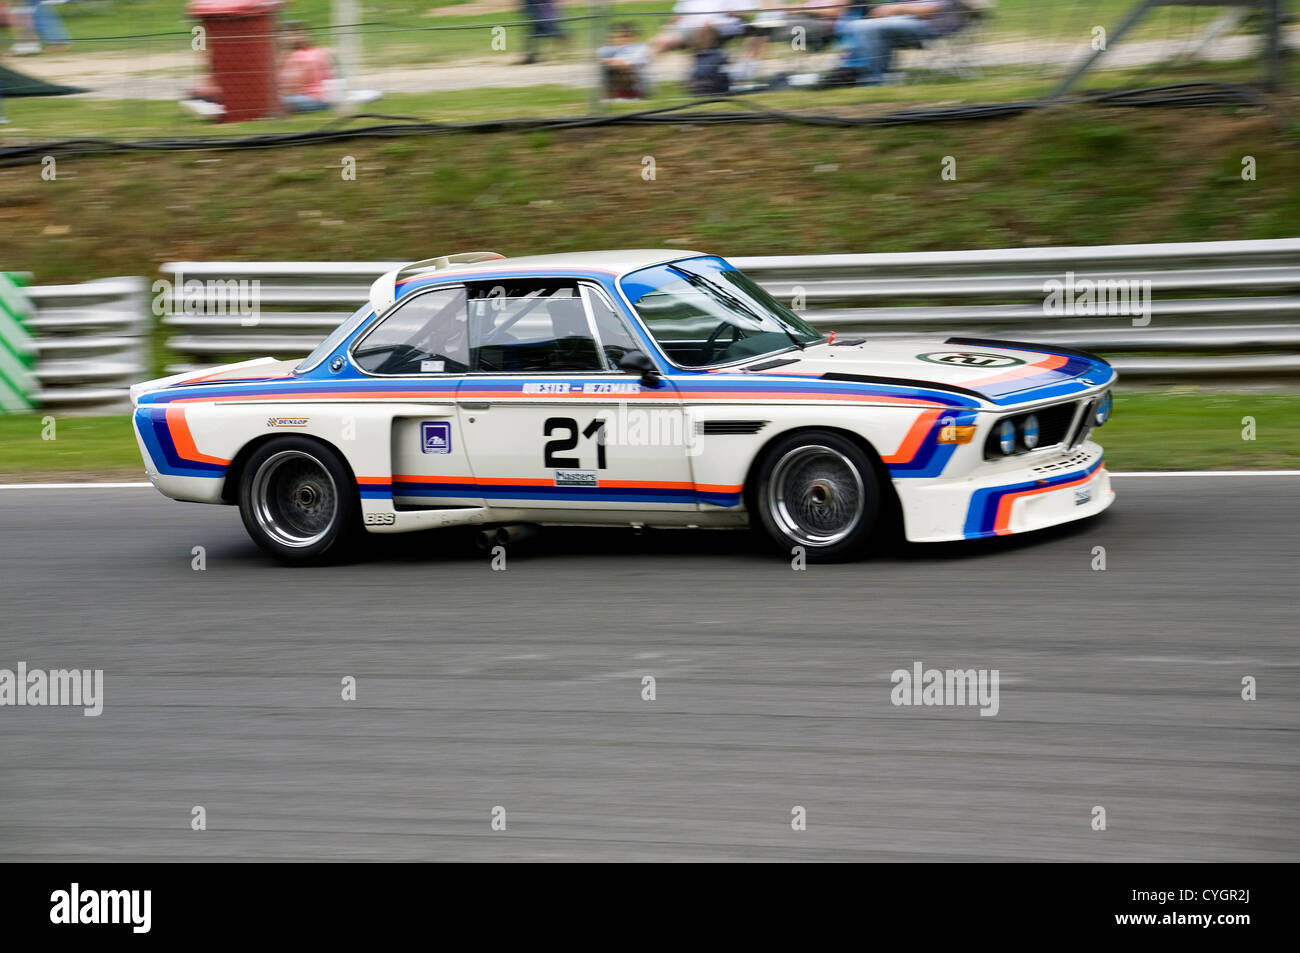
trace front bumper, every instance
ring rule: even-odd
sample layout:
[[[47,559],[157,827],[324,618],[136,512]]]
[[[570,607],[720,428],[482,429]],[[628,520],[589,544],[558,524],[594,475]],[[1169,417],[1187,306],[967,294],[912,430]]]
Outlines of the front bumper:
[[[1032,531],[1095,515],[1110,506],[1114,496],[1103,460],[1103,449],[1089,440],[1076,449],[1029,462],[1011,461],[966,477],[949,480],[896,480],[894,484],[902,505],[906,539],[915,542],[933,542],[983,538]]]

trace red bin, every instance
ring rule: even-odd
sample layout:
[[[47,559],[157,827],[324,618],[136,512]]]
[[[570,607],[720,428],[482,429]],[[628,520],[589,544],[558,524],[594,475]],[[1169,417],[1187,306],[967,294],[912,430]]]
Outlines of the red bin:
[[[187,15],[201,21],[206,31],[206,44],[210,58],[212,82],[221,90],[221,105],[226,109],[221,121],[227,122],[259,119],[279,114],[281,109],[277,78],[278,10],[284,5],[282,0],[194,0],[187,6]]]

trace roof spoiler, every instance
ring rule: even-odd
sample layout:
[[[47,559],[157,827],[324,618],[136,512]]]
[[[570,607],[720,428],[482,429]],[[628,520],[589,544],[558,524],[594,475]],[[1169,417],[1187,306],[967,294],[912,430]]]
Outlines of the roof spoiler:
[[[494,252],[482,251],[449,255],[411,262],[386,273],[372,283],[369,294],[371,306],[376,313],[381,313],[394,303],[396,296],[396,287],[404,276],[417,271],[446,269],[455,266],[502,259],[506,256]]]

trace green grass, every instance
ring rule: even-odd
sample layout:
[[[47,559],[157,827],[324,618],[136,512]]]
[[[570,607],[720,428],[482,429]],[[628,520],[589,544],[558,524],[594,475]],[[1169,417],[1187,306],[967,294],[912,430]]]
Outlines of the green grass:
[[[1290,237],[1300,216],[1300,153],[1264,116],[1234,109],[1132,110],[1081,106],[990,122],[868,129],[839,129],[778,125],[747,127],[627,127],[495,135],[466,134],[342,142],[289,149],[59,158],[56,181],[42,179],[39,165],[0,169],[0,224],[5,268],[33,272],[39,284],[113,275],[153,275],[162,260],[412,260],[459,249],[487,247],[512,255],[609,247],[686,246],[728,255],[921,251],[1042,245],[1077,245]],[[1240,179],[1241,155],[1255,155],[1260,173],[1254,182]],[[957,158],[957,181],[940,180],[941,161],[948,154]],[[343,155],[356,158],[357,178],[345,181],[340,172]],[[654,181],[641,177],[645,155],[657,162]]]
[[[1300,395],[1265,393],[1209,393],[1186,387],[1165,391],[1120,392],[1112,421],[1098,432],[1096,439],[1106,448],[1107,465],[1112,471],[1206,469],[1300,469]],[[58,418],[56,441],[43,441],[41,415],[0,418],[0,481],[116,478],[143,479],[139,455],[128,416]],[[1242,439],[1245,417],[1255,418],[1255,440]]]
[[[1112,470],[1246,469],[1300,469],[1300,394],[1266,393],[1205,393],[1189,387],[1157,392],[1118,393],[1113,420],[1099,431],[1096,439],[1106,448],[1107,466]],[[1248,417],[1254,419],[1254,440],[1243,439]]]
[[[129,416],[77,417],[55,417],[53,424],[53,439],[44,439],[50,432],[42,412],[32,414],[17,416],[0,416],[0,482],[13,482],[36,478],[87,480],[115,478],[143,479],[143,467]]]

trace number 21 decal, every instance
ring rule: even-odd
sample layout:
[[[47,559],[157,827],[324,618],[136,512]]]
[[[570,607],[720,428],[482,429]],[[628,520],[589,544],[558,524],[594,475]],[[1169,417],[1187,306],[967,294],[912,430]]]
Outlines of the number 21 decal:
[[[597,451],[597,469],[607,469],[604,422],[601,418],[594,418],[585,428],[580,431],[578,422],[573,418],[563,417],[551,417],[546,419],[544,426],[544,436],[550,437],[557,432],[567,432],[567,436],[547,441],[544,446],[544,465],[549,468],[574,469],[582,468],[580,458],[576,457],[558,456],[557,454],[573,450],[578,446],[580,432],[582,437],[595,439]]]

